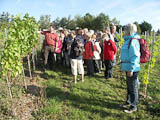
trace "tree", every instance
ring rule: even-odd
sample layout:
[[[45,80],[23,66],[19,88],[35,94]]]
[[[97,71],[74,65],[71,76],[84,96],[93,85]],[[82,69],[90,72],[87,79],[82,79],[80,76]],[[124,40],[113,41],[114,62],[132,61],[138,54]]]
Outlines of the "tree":
[[[109,16],[104,14],[105,13],[101,13],[95,18],[94,22],[95,30],[99,30],[103,31],[105,28],[109,27],[110,23]]]
[[[140,34],[141,34],[141,30],[140,26],[136,20],[134,23],[137,27],[137,33]]]
[[[157,30],[157,34],[159,37],[160,33],[160,29]]]
[[[8,27],[10,20],[9,16],[11,15],[7,12],[2,12],[2,14],[0,14],[0,29],[3,29]]]
[[[50,23],[51,19],[51,15],[43,15],[41,16],[40,17],[40,22],[39,20],[40,24],[40,28],[43,29],[48,29],[50,25],[51,21]]]
[[[67,17],[62,17],[61,19],[57,18],[52,22],[56,28],[61,27],[69,29],[73,29],[72,30],[76,28],[76,27],[85,28],[96,30],[100,30],[102,31],[108,27],[110,27],[110,23],[113,22],[113,23],[118,25],[119,27],[120,25],[120,21],[119,21],[115,18],[113,18],[110,22],[109,16],[104,14],[105,13],[101,13],[97,16],[94,16],[89,13],[86,13],[85,16],[76,15],[73,19],[72,19],[70,15]]]
[[[147,31],[150,33],[152,28],[152,25],[149,23],[145,21],[140,24],[141,31],[143,34],[146,30]]]
[[[76,21],[73,19],[71,19],[71,15],[69,15],[68,18],[68,23],[66,27],[67,29],[74,30],[76,27]]]
[[[74,19],[75,19],[77,27],[79,27],[84,28],[85,24],[84,26],[85,21],[84,20],[80,15],[76,15]]]
[[[116,25],[120,25],[120,21],[118,20],[114,17],[111,21],[112,24]]]
[[[60,18],[58,16],[52,23],[56,29],[59,27],[61,26],[59,25],[60,23]]]
[[[88,13],[86,13],[86,14],[83,18],[85,22],[84,23],[84,27],[90,29],[94,29],[94,25],[93,22],[95,18],[95,17]]]
[[[68,19],[65,17],[64,17],[60,20],[59,25],[61,27],[62,27],[66,28],[68,24]]]

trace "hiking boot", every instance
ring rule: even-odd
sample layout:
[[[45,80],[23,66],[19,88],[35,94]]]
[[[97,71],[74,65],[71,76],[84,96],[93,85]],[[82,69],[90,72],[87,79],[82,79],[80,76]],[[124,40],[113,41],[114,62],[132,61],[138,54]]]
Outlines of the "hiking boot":
[[[124,110],[125,113],[129,113],[129,114],[134,112],[137,111],[137,108],[131,107],[127,110]]]
[[[130,107],[130,104],[128,103],[124,103],[126,104],[120,104],[121,109],[122,108],[126,108]]]

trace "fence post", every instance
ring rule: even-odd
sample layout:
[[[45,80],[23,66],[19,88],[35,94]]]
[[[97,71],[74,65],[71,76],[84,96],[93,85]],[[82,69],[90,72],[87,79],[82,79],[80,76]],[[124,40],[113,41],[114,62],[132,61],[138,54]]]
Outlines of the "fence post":
[[[147,32],[147,31],[145,31],[145,38],[146,40]]]
[[[155,33],[153,29],[152,43],[152,49],[151,56],[149,62],[150,60],[149,65],[149,66],[147,74],[147,81],[149,81],[149,78],[151,66],[151,61],[154,56],[153,55],[154,50],[155,38]],[[147,83],[144,88],[144,98],[148,97],[147,96]]]

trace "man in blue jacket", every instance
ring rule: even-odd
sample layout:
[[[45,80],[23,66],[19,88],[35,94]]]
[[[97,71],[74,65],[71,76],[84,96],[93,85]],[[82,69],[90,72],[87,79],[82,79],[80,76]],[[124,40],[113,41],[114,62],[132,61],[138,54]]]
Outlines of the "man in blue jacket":
[[[137,85],[138,74],[140,70],[140,45],[138,39],[140,38],[138,34],[137,36],[137,28],[135,24],[128,24],[125,28],[125,38],[124,36],[125,41],[121,49],[121,70],[126,72],[126,76],[127,90],[127,99],[125,104],[121,105],[121,107],[125,108],[129,107],[129,109],[125,109],[124,112],[129,113],[133,113],[131,112],[137,111],[138,99],[138,83]],[[131,40],[130,47],[129,45],[129,41]]]

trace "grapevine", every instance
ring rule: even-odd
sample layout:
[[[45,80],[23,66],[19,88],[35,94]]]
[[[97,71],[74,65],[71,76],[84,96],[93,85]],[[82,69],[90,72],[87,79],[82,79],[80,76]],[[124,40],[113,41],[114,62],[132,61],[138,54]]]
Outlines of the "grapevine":
[[[151,73],[152,75],[152,71],[155,66],[156,62],[156,59],[158,55],[159,51],[159,49],[158,49],[160,46],[160,40],[156,39],[155,36],[155,32],[153,32],[153,37],[152,35],[153,39],[149,38],[147,40],[151,43],[149,44],[151,48],[151,56],[149,61],[148,64],[145,64],[144,74],[143,78],[144,78],[145,89],[144,90],[144,96],[146,99],[147,93],[147,86],[149,83],[149,77]],[[152,39],[152,43],[150,42]]]
[[[1,52],[0,60],[1,62],[0,66],[2,70],[1,71],[1,78],[5,76],[8,76],[5,78],[15,77],[20,74],[22,73],[23,67],[23,58],[30,54],[32,52],[32,48],[35,47],[39,37],[38,31],[39,27],[39,25],[35,20],[33,17],[29,17],[29,16],[27,13],[23,18],[22,20],[20,16],[13,17],[15,16],[12,16],[12,19],[11,24],[7,32],[7,36],[5,42],[4,48]],[[9,79],[7,79],[7,82],[9,82]],[[25,88],[26,86],[26,80],[25,82]],[[24,75],[24,72],[23,73]]]

